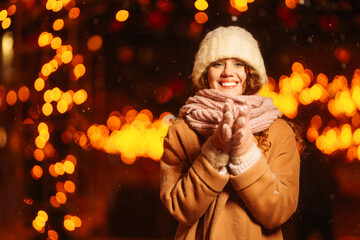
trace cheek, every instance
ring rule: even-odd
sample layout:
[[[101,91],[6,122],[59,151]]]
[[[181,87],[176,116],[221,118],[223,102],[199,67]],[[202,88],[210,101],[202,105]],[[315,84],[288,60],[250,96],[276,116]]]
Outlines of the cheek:
[[[246,80],[247,76],[245,71],[242,71],[244,72],[240,72],[238,75],[239,80],[240,79],[243,84],[245,80]]]
[[[207,75],[208,81],[210,88],[214,87],[216,82],[217,82],[218,79],[216,71],[213,71],[209,70]]]

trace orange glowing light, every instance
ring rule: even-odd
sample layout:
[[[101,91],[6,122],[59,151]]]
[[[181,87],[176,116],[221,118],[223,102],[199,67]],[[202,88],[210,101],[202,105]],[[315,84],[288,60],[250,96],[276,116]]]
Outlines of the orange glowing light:
[[[5,29],[9,28],[11,24],[11,19],[8,17],[6,18],[2,21],[2,28]]]
[[[320,129],[320,128],[322,125],[322,120],[320,116],[318,115],[316,115],[312,117],[310,125],[313,127],[317,128],[315,129]]]
[[[37,161],[41,161],[40,162],[44,160],[45,156],[45,154],[43,150],[42,149],[38,149],[38,147],[34,152],[34,157]]]
[[[62,39],[59,37],[55,37],[51,42],[51,48],[55,50],[59,48],[60,47],[62,43]]]
[[[296,0],[285,0],[285,5],[290,9],[295,9],[296,7]]]
[[[0,13],[0,21],[2,21],[7,18],[8,14],[8,11],[6,10],[2,10]]]
[[[148,109],[144,109],[142,110],[138,113],[143,114],[144,114],[148,117],[149,121],[152,121],[153,120],[153,116],[152,112]]]
[[[51,164],[49,167],[49,172],[53,177],[57,177],[58,175],[55,170],[55,164]]]
[[[35,145],[40,149],[43,149],[44,148],[47,141],[46,140],[43,136],[40,136],[36,137],[35,141]]]
[[[57,56],[60,56],[61,59],[62,54],[67,51],[69,50],[65,47],[67,46],[61,45],[56,51]]]
[[[117,12],[116,15],[116,20],[122,22],[126,21],[127,20],[129,16],[129,12],[126,10],[121,10]]]
[[[68,105],[66,101],[64,100],[60,100],[57,104],[57,108],[58,112],[62,114],[63,113],[65,113],[68,109]]]
[[[17,95],[15,91],[14,90],[10,90],[7,94],[6,96],[6,100],[7,104],[11,106],[15,104],[17,100]]]
[[[49,132],[47,130],[43,129],[40,131],[39,132],[39,136],[43,137],[44,141],[47,142],[49,140],[50,136]]]
[[[65,190],[69,193],[74,193],[75,191],[75,187],[76,189],[74,182],[70,181],[72,180],[67,180],[66,182],[65,180],[64,186]]]
[[[46,3],[46,9],[48,10],[52,10],[52,9],[56,2],[56,0],[48,0]]]
[[[63,222],[65,229],[67,229],[69,231],[74,231],[75,229],[75,224],[72,220],[68,219],[64,220],[64,224]]]
[[[46,156],[51,158],[53,157],[55,153],[55,149],[54,148],[51,144],[52,143],[47,142],[43,150]]]
[[[297,92],[297,93],[301,91],[304,87],[304,82],[300,74],[299,74],[295,72],[291,75],[290,82],[290,84],[292,91]]]
[[[247,1],[245,0],[234,0],[232,5],[236,6],[234,8],[241,12],[244,12],[248,10],[248,8]],[[231,2],[230,3],[231,5]]]
[[[78,17],[80,14],[80,9],[76,7],[72,8],[71,8],[69,12],[69,14],[68,14],[70,19],[74,19]]]
[[[206,0],[196,0],[194,4],[194,5],[197,10],[202,11],[206,10],[208,8],[208,4]]]
[[[75,157],[76,156],[74,156],[70,154],[66,156],[66,159],[72,162],[74,165],[75,167],[77,165],[77,161]]]
[[[23,122],[24,125],[28,124],[29,125],[35,124],[34,123],[34,121],[30,118],[26,118]]]
[[[76,229],[77,228],[80,228],[82,224],[82,223],[81,219],[77,216],[72,216],[71,219],[75,224]]]
[[[127,123],[130,123],[134,120],[138,113],[135,109],[132,109],[128,111],[127,112],[125,116]]]
[[[85,66],[82,64],[77,64],[74,69],[74,73],[77,78],[79,78],[83,76],[85,74],[86,70]]]
[[[356,113],[351,119],[351,121],[352,125],[356,128],[360,126],[360,114],[358,113]]]
[[[68,104],[66,105],[70,105],[73,101],[73,98],[71,94],[68,92],[66,92],[61,95],[61,100],[63,100]]]
[[[39,124],[37,129],[39,133],[43,130],[49,131],[49,128],[47,124],[43,122],[39,123]]]
[[[82,134],[79,139],[79,144],[81,147],[85,147],[86,143],[87,145],[88,140],[85,134]]]
[[[87,100],[87,92],[84,90],[82,89],[78,91],[74,94],[73,99],[74,103],[78,105],[82,104],[83,103]]]
[[[292,71],[294,72],[298,72],[296,73],[302,74],[304,72],[304,68],[302,64],[298,62],[294,62],[292,66]]]
[[[324,87],[326,87],[328,83],[328,79],[326,75],[321,73],[317,76],[316,80],[317,82],[318,83]]]
[[[310,142],[314,142],[319,136],[319,134],[316,128],[312,127],[310,127],[307,131],[307,135],[306,133],[307,138]]]
[[[319,100],[322,95],[324,90],[322,86],[319,84],[314,84],[310,89],[310,94],[312,98],[312,99],[317,100]]]
[[[42,229],[44,227],[46,223],[45,218],[44,220],[41,216],[37,216],[35,219],[37,225],[41,227]]]
[[[355,130],[353,134],[353,138],[354,144],[359,145],[360,145],[360,128],[359,128]]]
[[[58,87],[56,87],[51,90],[52,94],[53,101],[57,101],[61,98],[62,92]]]
[[[40,226],[38,224],[34,219],[32,222],[32,224],[33,228],[38,231],[41,231],[43,228]]]
[[[87,133],[88,136],[90,140],[95,141],[96,141],[101,137],[101,133],[99,128],[96,126],[92,125],[92,126],[88,128]]]
[[[45,102],[50,103],[54,100],[54,92],[50,90],[46,90],[48,91],[45,91],[43,98],[44,98]]]
[[[32,168],[31,173],[32,177],[35,179],[39,179],[41,178],[43,174],[43,169],[38,165],[36,165]]]
[[[54,72],[58,69],[58,62],[56,60],[52,59],[49,63],[51,65],[52,69],[51,71]]]
[[[51,103],[48,103],[48,102],[44,104],[42,108],[42,111],[45,116],[48,116],[52,114],[53,110],[53,105],[52,107]]]
[[[58,163],[55,163],[54,169],[57,174],[60,175],[64,175],[65,172],[63,164],[60,162],[56,162]]]
[[[89,50],[90,51],[96,51],[100,49],[103,43],[102,37],[99,35],[94,35],[90,37],[87,42],[87,47]]]
[[[112,131],[117,130],[120,128],[121,124],[121,123],[120,119],[116,116],[110,116],[107,121],[107,124],[108,128]]]
[[[46,221],[48,220],[48,214],[43,210],[39,210],[37,214],[37,216],[39,216],[43,218],[45,222]]]
[[[52,11],[54,12],[58,12],[63,8],[63,4],[62,1],[55,1],[55,2],[52,7]]]
[[[69,174],[73,174],[75,169],[75,168],[74,164],[70,161],[67,160],[63,163],[64,171]]]
[[[202,12],[198,12],[197,14],[196,12],[194,19],[195,17],[196,22],[197,22],[201,24],[203,24],[207,22],[208,20],[208,15],[206,13]]]
[[[58,236],[59,237],[57,232],[53,230],[49,230],[48,233],[48,239],[51,240],[58,240]]]
[[[304,87],[308,87],[310,84],[312,80],[311,81],[311,76],[307,73],[305,72],[300,75],[303,81]]]
[[[53,29],[56,31],[57,31],[61,30],[64,26],[64,20],[62,19],[58,19],[54,21],[53,25]]]
[[[42,32],[39,37],[38,40],[38,45],[41,47],[43,47],[51,43],[51,42],[53,38],[52,34],[47,32]]]
[[[53,207],[57,208],[60,207],[61,204],[58,202],[55,196],[51,196],[50,199],[50,203]]]
[[[55,196],[57,201],[61,204],[65,204],[67,200],[67,198],[65,194],[66,193],[61,192],[57,192]]]
[[[63,4],[64,7],[68,5],[71,1],[72,0],[62,0]]]
[[[62,62],[66,63],[64,64],[70,63],[73,57],[73,53],[70,51],[66,51],[62,54],[61,58]]]
[[[9,6],[7,12],[8,10],[8,16],[12,16],[16,11],[16,5],[13,5]]]
[[[45,85],[45,81],[41,78],[37,78],[34,83],[34,88],[38,91],[40,91],[44,89]]]
[[[344,124],[341,128],[340,132],[339,141],[340,139],[339,146],[342,149],[346,149],[350,147],[352,143],[352,137],[353,139],[351,127],[349,124]]]
[[[52,72],[52,67],[50,63],[47,63],[43,65],[41,71],[41,72],[45,77],[49,76]]]
[[[27,101],[30,95],[30,93],[29,89],[25,86],[24,86],[20,88],[18,92],[18,96],[20,101],[24,102]]]
[[[126,156],[125,154],[121,154],[121,159],[125,164],[129,165],[133,164],[136,160],[136,157],[132,156]]]
[[[357,148],[358,147],[352,146],[349,148],[348,149],[346,153],[346,161],[350,162],[349,163],[354,161],[357,157]]]

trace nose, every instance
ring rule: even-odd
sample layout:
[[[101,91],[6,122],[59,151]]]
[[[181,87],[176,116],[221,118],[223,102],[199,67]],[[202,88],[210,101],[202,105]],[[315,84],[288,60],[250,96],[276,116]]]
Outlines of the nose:
[[[233,76],[233,69],[231,65],[232,64],[225,63],[224,67],[223,72],[222,71],[223,76],[228,76],[226,77]]]

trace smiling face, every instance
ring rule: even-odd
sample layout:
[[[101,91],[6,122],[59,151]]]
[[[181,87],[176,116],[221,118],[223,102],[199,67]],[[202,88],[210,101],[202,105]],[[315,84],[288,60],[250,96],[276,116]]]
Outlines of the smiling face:
[[[225,59],[222,59],[212,63],[210,65],[207,72],[207,76],[210,88],[213,89],[219,90],[225,93],[232,95],[241,95],[244,90],[244,84],[246,77],[245,67],[243,62],[236,58],[229,58]]]

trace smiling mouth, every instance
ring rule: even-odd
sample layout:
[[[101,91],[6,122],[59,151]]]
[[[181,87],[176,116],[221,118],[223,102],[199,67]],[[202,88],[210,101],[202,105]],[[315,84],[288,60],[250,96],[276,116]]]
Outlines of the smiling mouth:
[[[233,88],[237,86],[238,82],[232,81],[221,81],[219,82],[218,82],[220,86],[222,86],[224,88]]]

